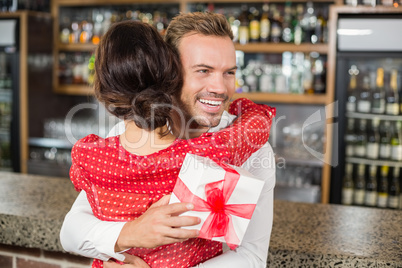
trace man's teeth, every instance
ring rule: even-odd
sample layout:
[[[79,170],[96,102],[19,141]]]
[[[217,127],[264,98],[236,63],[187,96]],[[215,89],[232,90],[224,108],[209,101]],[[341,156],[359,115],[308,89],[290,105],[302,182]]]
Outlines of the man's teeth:
[[[222,101],[214,101],[210,100],[200,99],[199,101],[202,103],[212,105],[217,106],[222,104]]]

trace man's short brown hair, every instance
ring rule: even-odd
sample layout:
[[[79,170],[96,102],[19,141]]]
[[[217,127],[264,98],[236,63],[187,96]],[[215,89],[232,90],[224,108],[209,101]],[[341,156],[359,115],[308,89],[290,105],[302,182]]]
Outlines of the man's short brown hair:
[[[233,34],[230,25],[225,17],[221,14],[212,13],[208,12],[194,12],[192,13],[182,13],[173,18],[168,27],[166,32],[165,41],[172,45],[178,52],[179,43],[183,37],[191,33],[195,34],[199,34],[209,36],[215,36],[228,37],[233,40]]]

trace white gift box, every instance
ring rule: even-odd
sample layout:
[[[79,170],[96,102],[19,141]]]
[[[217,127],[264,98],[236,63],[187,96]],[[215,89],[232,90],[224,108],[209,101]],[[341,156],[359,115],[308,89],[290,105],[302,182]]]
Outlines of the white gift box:
[[[191,154],[187,154],[184,161],[176,184],[170,199],[170,203],[184,202],[192,202],[195,206],[194,210],[181,214],[183,215],[200,217],[201,221],[200,224],[183,228],[200,230],[200,238],[204,238],[227,243],[232,250],[240,244],[246,231],[252,214],[263,187],[264,182],[258,179],[243,168],[225,164],[219,164],[208,158]],[[225,229],[224,235],[216,236],[216,230]]]

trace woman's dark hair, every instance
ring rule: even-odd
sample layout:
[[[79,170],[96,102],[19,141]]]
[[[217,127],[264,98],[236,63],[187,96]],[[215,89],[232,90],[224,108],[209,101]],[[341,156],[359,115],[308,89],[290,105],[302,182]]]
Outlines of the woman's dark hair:
[[[133,120],[138,127],[148,130],[153,130],[168,124],[173,127],[172,107],[179,96],[183,82],[180,59],[171,46],[167,44],[153,26],[137,21],[124,21],[113,24],[102,38],[96,51],[95,60],[95,79],[94,86],[97,99],[102,102],[110,113],[125,120]]]

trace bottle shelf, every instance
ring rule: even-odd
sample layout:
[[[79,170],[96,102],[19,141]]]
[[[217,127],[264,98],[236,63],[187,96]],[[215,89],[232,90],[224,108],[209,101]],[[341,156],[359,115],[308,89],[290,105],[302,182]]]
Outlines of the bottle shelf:
[[[317,52],[321,54],[328,54],[328,44],[315,44],[305,43],[298,45],[290,43],[249,43],[243,45],[236,43],[235,48],[236,50],[240,50],[246,53],[282,53],[287,51],[296,52],[302,52],[306,53],[313,52]]]
[[[60,5],[64,7],[67,6],[90,6],[111,5],[116,5],[137,4],[142,4],[146,5],[153,4],[179,4],[182,2],[179,0],[112,0],[114,1],[108,0],[84,0],[86,1],[78,0],[57,0],[57,5]],[[320,0],[316,2],[321,2],[324,0]],[[281,0],[284,2],[286,1]],[[198,2],[200,1],[195,1]]]
[[[247,98],[251,100],[256,102],[277,103],[284,103],[305,104],[319,104],[319,105],[327,103],[329,97],[325,94],[320,95],[320,94],[313,95],[301,94],[291,94],[273,93],[269,93],[258,92],[254,93],[238,93],[234,94],[233,99],[243,98]]]
[[[327,54],[328,50],[328,44],[314,44],[306,43],[298,45],[289,43],[253,43],[243,44],[235,43],[235,49],[240,50],[246,53],[282,53],[287,51],[308,53],[311,52],[317,52],[321,54]],[[95,51],[97,45],[90,43],[75,43],[67,44],[60,43],[58,46],[59,51],[85,52]]]
[[[87,85],[77,85],[73,84],[75,85],[60,85],[56,88],[55,89],[55,93],[73,95],[84,96],[93,95],[94,93],[93,89],[91,86]]]
[[[78,52],[94,52],[97,46],[97,45],[90,43],[73,43],[67,44],[59,43],[58,45],[58,49],[59,51]]]
[[[281,103],[309,104],[316,104],[320,105],[322,104],[326,104],[327,100],[327,95],[321,95],[291,94],[269,93],[256,92],[258,93],[235,93],[232,99],[246,98],[256,102]],[[56,93],[62,94],[77,95],[85,96],[94,94],[93,88],[87,85],[61,85],[57,88]]]
[[[379,118],[380,120],[397,121],[402,121],[402,115],[393,115],[379,114],[365,113],[347,112],[346,115],[348,118],[365,119],[372,119],[375,117]]]
[[[57,139],[51,138],[45,138],[35,137],[31,137],[28,142],[30,146],[38,147],[51,148],[53,147],[61,149],[70,149],[74,146],[69,142],[70,141]]]
[[[213,4],[220,3],[245,3],[245,1],[243,0],[211,0],[207,2],[210,3],[215,3]],[[330,0],[314,0],[311,2],[318,3],[327,3],[329,4],[336,3],[334,4],[339,5],[343,4],[343,1],[339,0],[332,1]],[[290,2],[287,0],[272,0],[274,1],[269,1],[269,3],[283,3]],[[263,3],[268,2],[265,0],[254,0],[252,1],[247,2],[249,3]],[[203,1],[198,0],[187,0],[184,2],[189,3],[199,3]],[[308,1],[304,0],[293,0],[292,3],[305,3]],[[65,0],[63,1],[67,1],[69,0]],[[152,0],[150,1],[153,2]]]
[[[345,161],[350,163],[357,164],[372,165],[381,166],[400,167],[402,167],[402,163],[401,161],[383,160],[377,160],[361,158],[353,157],[347,157]]]

